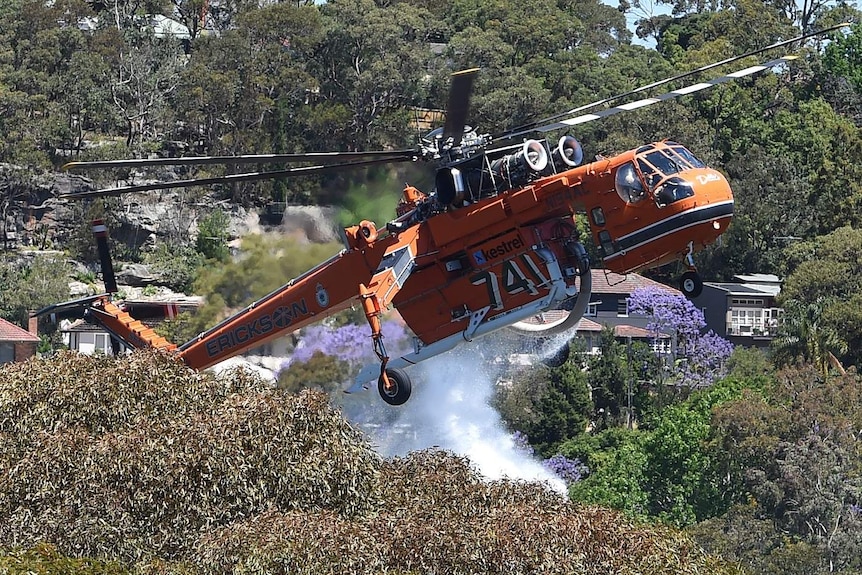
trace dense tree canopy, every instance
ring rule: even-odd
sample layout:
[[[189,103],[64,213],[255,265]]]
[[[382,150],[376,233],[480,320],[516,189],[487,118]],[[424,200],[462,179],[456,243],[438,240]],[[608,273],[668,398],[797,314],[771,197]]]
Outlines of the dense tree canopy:
[[[526,431],[543,456],[559,455],[585,463],[583,480],[571,482],[570,497],[619,509],[630,516],[686,526],[703,546],[755,573],[859,572],[860,541],[859,377],[854,370],[862,349],[861,215],[862,201],[862,28],[855,26],[787,49],[800,57],[784,67],[645,109],[577,127],[587,155],[616,153],[662,137],[680,141],[729,178],[735,194],[735,220],[722,241],[697,257],[703,278],[721,280],[743,272],[775,273],[784,278],[785,329],[774,350],[781,372],[738,349],[728,363],[731,375],[676,402],[666,401],[668,380],[649,350],[627,349],[605,332],[602,355],[584,365],[573,359],[561,368],[519,372],[498,401],[510,427]],[[444,109],[450,72],[479,66],[468,122],[488,134],[561,112],[842,21],[860,19],[854,5],[832,0],[661,0],[663,13],[651,13],[645,0],[622,0],[618,9],[597,0],[331,0],[327,2],[234,0],[6,0],[0,9],[0,162],[47,171],[68,160],[180,154],[224,154],[401,148],[416,143],[416,109]],[[96,485],[109,504],[78,509],[87,524],[58,538],[64,550],[132,558],[145,538],[171,521],[187,530],[158,540],[152,549],[173,548],[174,557],[204,556],[203,569],[285,563],[322,534],[359,533],[369,562],[385,553],[410,560],[386,564],[421,571],[443,556],[465,572],[481,572],[461,551],[464,537],[489,556],[499,548],[482,537],[527,523],[526,543],[549,525],[563,533],[590,514],[559,509],[538,492],[524,499],[508,485],[477,488],[479,479],[463,465],[433,453],[381,466],[359,443],[349,445],[377,479],[343,484],[372,490],[370,497],[344,499],[370,518],[360,524],[332,512],[297,515],[289,505],[270,505],[284,490],[274,488],[263,498],[236,468],[219,468],[221,479],[249,496],[225,511],[211,476],[188,476],[212,460],[200,446],[233,434],[244,439],[261,420],[287,442],[283,425],[293,401],[246,383],[178,385],[179,393],[200,390],[210,399],[193,413],[146,411],[132,428],[87,429],[123,408],[146,409],[156,393],[130,400],[108,383],[74,397],[104,395],[102,405],[60,394],[42,402],[33,390],[53,391],[57,374],[49,365],[50,378],[32,371],[4,372],[28,385],[10,409],[47,419],[5,433],[0,457],[16,470],[0,503],[3,526],[38,540],[70,495],[83,497]],[[179,341],[202,331],[231,308],[242,307],[340,248],[247,238],[238,257],[226,262],[224,221],[213,211],[196,250],[168,243],[139,258],[178,264],[165,270],[175,282],[209,297],[201,313],[166,326]],[[341,204],[352,219],[388,214],[407,174],[390,168],[270,183],[222,185],[206,190],[209,198],[259,205],[270,202]],[[27,309],[62,299],[63,264],[34,259],[0,267],[0,315],[20,319]],[[348,360],[312,354],[284,370],[281,386],[292,391],[311,385],[326,389],[355,368]],[[172,500],[153,458],[172,456],[171,481],[209,491],[190,503],[198,514],[159,511],[134,498],[154,493]],[[99,523],[106,508],[135,523],[124,548],[102,549],[125,524]],[[411,532],[392,533],[392,516],[407,521],[434,541],[408,557]],[[611,570],[639,569],[641,558],[597,544]],[[27,199],[10,178],[0,181],[0,216]],[[189,39],[157,33],[156,14],[168,15],[188,26]],[[614,536],[626,540],[633,532],[617,514],[598,517]],[[148,485],[122,501],[121,489],[130,489],[118,464]],[[28,481],[44,487],[32,509],[20,509]],[[546,556],[512,538],[519,562]],[[176,176],[221,175],[222,168],[176,169]],[[315,413],[340,433],[341,424],[315,399]],[[655,42],[655,50],[633,41],[626,17],[635,17],[635,36]],[[273,486],[284,479],[261,464],[261,478]],[[485,510],[463,521],[466,500]],[[236,457],[262,457],[269,445],[254,447]],[[671,82],[658,90],[675,89],[708,75]],[[128,170],[103,175],[105,182],[129,178]],[[231,384],[238,395],[225,400],[219,386]],[[149,446],[142,455],[124,447],[135,443]],[[379,489],[387,489],[388,507],[378,505]],[[183,383],[186,376],[164,368],[167,377]],[[251,551],[240,542],[250,539],[262,542]],[[57,410],[58,397],[77,409]],[[80,417],[69,426],[58,424],[62,417]],[[409,180],[430,180],[414,169]],[[197,274],[204,257],[215,263]],[[68,251],[86,256],[81,243]]]

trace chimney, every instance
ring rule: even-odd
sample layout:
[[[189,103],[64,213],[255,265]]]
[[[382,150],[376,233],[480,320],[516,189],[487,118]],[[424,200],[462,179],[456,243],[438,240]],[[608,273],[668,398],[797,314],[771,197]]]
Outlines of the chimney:
[[[39,318],[31,315],[28,318],[28,332],[35,336],[38,336],[38,324]]]

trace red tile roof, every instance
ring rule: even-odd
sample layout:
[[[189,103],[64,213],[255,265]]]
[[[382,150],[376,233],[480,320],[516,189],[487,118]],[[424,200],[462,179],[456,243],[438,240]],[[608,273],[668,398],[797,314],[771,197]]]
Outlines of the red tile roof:
[[[0,341],[13,342],[39,342],[40,338],[17,326],[1,318],[0,319]]]
[[[602,269],[592,269],[592,293],[597,294],[631,294],[635,289],[645,287],[656,287],[667,291],[675,295],[682,295],[682,292],[674,288],[647,278],[638,274],[621,275]]]
[[[656,333],[640,327],[622,324],[614,327],[615,337],[629,337],[643,339],[653,339],[656,337]],[[658,339],[670,339],[669,335],[662,333],[658,333]]]
[[[577,328],[577,331],[582,331],[601,332],[603,328],[601,324],[586,318],[580,318]]]

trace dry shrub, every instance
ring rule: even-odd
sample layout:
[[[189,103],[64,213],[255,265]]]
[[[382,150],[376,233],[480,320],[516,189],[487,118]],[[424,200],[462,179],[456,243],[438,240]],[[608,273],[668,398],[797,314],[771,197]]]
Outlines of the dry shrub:
[[[245,373],[217,376],[194,373],[163,355],[141,352],[117,359],[64,355],[53,361],[36,360],[20,366],[0,367],[0,438],[9,442],[0,449],[0,547],[31,547],[45,540],[66,556],[122,560],[141,573],[184,575],[234,573],[334,574],[339,573],[468,574],[723,574],[735,571],[713,561],[674,530],[636,525],[617,512],[573,505],[545,484],[506,480],[486,482],[466,458],[433,449],[381,462],[363,437],[330,408],[325,395],[307,392],[295,397],[269,388]]]
[[[117,558],[127,561],[185,558],[201,531],[254,516],[267,510],[329,510],[346,515],[364,514],[378,505],[376,477],[380,462],[363,437],[329,406],[326,396],[314,393],[290,396],[236,372],[223,381],[208,374],[198,374],[156,354],[142,352],[116,360],[67,355],[55,363],[33,362],[41,367],[52,366],[60,381],[72,381],[65,369],[79,369],[90,377],[91,392],[76,383],[73,390],[57,389],[57,398],[47,390],[49,375],[30,366],[17,369],[22,373],[38,374],[36,390],[42,401],[24,400],[25,390],[11,388],[6,378],[0,418],[20,434],[21,450],[4,455],[6,472],[0,484],[0,546],[29,546],[40,540],[48,540],[70,555]],[[33,431],[25,435],[16,417],[33,423]],[[166,367],[166,378],[159,393],[158,373]]]
[[[206,410],[233,394],[267,389],[267,385],[247,371],[236,371],[230,377],[218,378],[208,373],[195,372],[167,354],[144,351],[116,358],[101,355],[89,356],[72,352],[61,352],[51,359],[34,358],[26,362],[0,365],[0,433],[11,433],[26,442],[29,434],[41,431],[52,433],[68,429],[80,428],[94,434],[122,431],[136,426],[140,420],[182,416]]]
[[[225,572],[295,574],[376,573],[470,574],[604,574],[608,573],[657,574],[728,574],[736,571],[715,563],[675,531],[636,525],[617,512],[574,505],[543,484],[514,481],[483,481],[466,459],[438,450],[427,450],[385,462],[380,477],[384,502],[378,513],[349,518],[328,511],[311,514],[272,512],[205,533],[199,541],[196,567],[208,575]]]

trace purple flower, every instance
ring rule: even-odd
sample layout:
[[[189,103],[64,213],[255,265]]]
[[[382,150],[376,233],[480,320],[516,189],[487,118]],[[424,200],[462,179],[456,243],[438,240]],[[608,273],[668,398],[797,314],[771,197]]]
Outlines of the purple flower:
[[[520,431],[515,431],[512,435],[513,445],[516,451],[521,452],[528,456],[532,457],[534,454],[534,450],[530,443],[527,435]]]
[[[566,482],[567,486],[581,480],[588,472],[587,466],[578,459],[570,459],[560,454],[558,454],[544,461],[543,466]]]
[[[629,302],[629,312],[649,316],[648,329],[655,334],[656,339],[662,332],[676,338],[676,357],[685,361],[680,362],[680,378],[690,386],[695,387],[709,385],[726,373],[725,364],[733,349],[733,344],[711,331],[705,334],[700,333],[706,324],[703,314],[692,302],[680,294],[674,294],[654,286],[649,286],[633,290]]]
[[[338,327],[319,325],[308,327],[303,332],[290,361],[307,362],[317,351],[332,356],[348,363],[352,368],[356,368],[370,361],[378,361],[372,347],[371,330],[369,325],[346,324]],[[406,353],[409,339],[403,324],[390,321],[382,324],[381,329],[388,354],[392,357]]]

